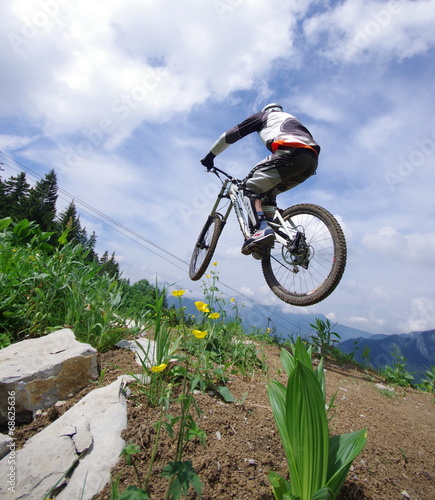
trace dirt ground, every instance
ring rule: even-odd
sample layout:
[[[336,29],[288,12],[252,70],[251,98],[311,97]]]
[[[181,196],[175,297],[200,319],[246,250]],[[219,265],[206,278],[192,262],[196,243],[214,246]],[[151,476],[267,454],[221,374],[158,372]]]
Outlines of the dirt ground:
[[[378,391],[376,384],[385,382],[374,374],[356,369],[353,365],[338,364],[332,360],[325,361],[328,400],[337,391],[329,427],[332,435],[367,428],[368,436],[366,447],[355,460],[338,499],[388,500],[392,499],[435,500],[435,401],[432,395],[415,390],[395,388],[393,393]],[[203,499],[273,500],[273,494],[267,478],[267,471],[273,470],[288,478],[285,457],[271,411],[266,390],[267,380],[274,379],[284,382],[278,348],[274,346],[260,346],[261,357],[266,360],[267,368],[250,377],[233,376],[227,385],[237,402],[226,404],[216,394],[200,393],[195,397],[203,414],[195,420],[207,434],[206,444],[189,443],[182,460],[190,460],[203,484]],[[149,408],[144,397],[133,394],[128,399],[128,427],[123,436],[126,442],[133,442],[142,450],[134,456],[136,466],[141,477],[145,477],[155,436],[153,425],[158,418],[156,410]],[[175,442],[163,431],[150,485],[150,497],[155,500],[163,500],[168,480],[160,477],[161,469],[174,458]],[[119,349],[111,351],[99,356],[100,367],[106,369],[103,384],[112,382],[119,374],[138,371],[131,352]],[[29,437],[50,423],[96,386],[92,384],[60,408],[52,408],[17,432],[17,445],[22,446]],[[139,486],[134,470],[122,457],[113,472],[113,477],[120,476],[120,492],[131,484]],[[93,500],[107,500],[111,497],[109,485]],[[188,499],[198,498],[191,488]],[[177,415],[175,407],[171,413]]]

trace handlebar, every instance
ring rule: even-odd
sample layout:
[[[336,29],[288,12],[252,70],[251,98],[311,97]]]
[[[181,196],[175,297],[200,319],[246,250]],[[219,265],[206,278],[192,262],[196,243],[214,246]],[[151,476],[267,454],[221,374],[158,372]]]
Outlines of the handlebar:
[[[207,168],[206,171],[209,172],[214,173],[220,179],[219,174],[221,174],[228,178],[230,180],[237,183],[237,184],[241,183],[241,180],[234,177],[229,174],[221,169],[218,168],[214,166],[211,168]]]

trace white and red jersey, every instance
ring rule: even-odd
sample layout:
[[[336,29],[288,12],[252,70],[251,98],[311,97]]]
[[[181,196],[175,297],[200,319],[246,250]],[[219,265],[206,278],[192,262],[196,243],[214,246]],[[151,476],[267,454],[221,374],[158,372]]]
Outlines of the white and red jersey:
[[[256,132],[259,134],[261,140],[270,151],[274,153],[279,149],[296,148],[307,148],[313,150],[317,156],[320,152],[320,146],[316,143],[308,129],[295,117],[288,113],[281,111],[271,111],[267,112],[259,112],[252,115],[242,122],[221,135],[217,141],[212,146],[211,151],[215,156],[224,151],[228,146],[251,133]]]

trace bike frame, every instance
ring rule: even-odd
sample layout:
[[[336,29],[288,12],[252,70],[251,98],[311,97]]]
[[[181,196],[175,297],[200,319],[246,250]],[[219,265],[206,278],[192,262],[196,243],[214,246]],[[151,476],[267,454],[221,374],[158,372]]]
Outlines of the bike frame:
[[[247,239],[252,236],[247,221],[248,215],[244,216],[244,205],[239,187],[241,181],[233,177],[231,177],[225,172],[215,167],[209,171],[215,173],[222,183],[222,187],[218,195],[215,203],[210,213],[210,217],[219,212],[217,212],[222,199],[225,198],[230,199],[231,202],[226,210],[224,214],[220,214],[225,224],[233,207],[235,211],[238,222],[243,235]],[[279,223],[271,223],[272,226],[278,227],[286,233],[284,237],[277,232],[275,233],[276,241],[285,246],[292,240],[292,236],[289,231],[279,210],[275,210],[275,218],[278,219]],[[290,219],[289,221],[288,221],[296,232],[297,228]],[[219,173],[224,175],[228,178],[224,180],[220,178]]]
[[[273,220],[268,222],[276,235],[273,244],[253,248],[252,255],[256,260],[261,260],[261,265],[267,285],[278,298],[290,304],[298,306],[307,306],[315,304],[329,296],[339,283],[345,269],[347,253],[345,236],[339,224],[332,214],[322,207],[307,203],[288,207],[285,211],[275,208]],[[252,205],[244,193],[244,182],[215,167],[207,170],[213,173],[219,178],[221,185],[217,198],[197,240],[189,266],[189,276],[194,282],[202,277],[213,257],[219,238],[233,207],[242,233],[246,240],[250,238],[254,218],[252,212]]]

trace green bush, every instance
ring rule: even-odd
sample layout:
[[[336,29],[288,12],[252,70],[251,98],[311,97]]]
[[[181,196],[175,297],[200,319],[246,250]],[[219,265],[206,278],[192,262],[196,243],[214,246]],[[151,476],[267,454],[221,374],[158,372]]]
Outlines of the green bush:
[[[0,223],[0,287],[0,340],[2,347],[26,337],[40,336],[57,328],[70,327],[80,340],[91,343],[95,347],[102,350],[117,342],[125,333],[125,329],[117,317],[126,285],[105,274],[99,275],[100,265],[86,260],[87,251],[81,246],[70,243],[55,249],[46,242],[51,233],[42,233],[37,225],[24,220],[15,225],[10,219],[3,219]]]
[[[395,343],[391,354],[395,360],[393,364],[384,368],[381,372],[387,382],[403,387],[407,387],[413,385],[414,376],[406,371],[406,360],[400,352],[400,349]]]

